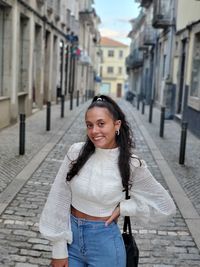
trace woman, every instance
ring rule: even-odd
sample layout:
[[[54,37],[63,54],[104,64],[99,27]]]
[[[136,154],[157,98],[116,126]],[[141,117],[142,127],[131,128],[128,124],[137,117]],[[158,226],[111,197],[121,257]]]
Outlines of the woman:
[[[120,108],[112,99],[107,96],[95,97],[87,110],[85,116],[85,121],[87,128],[87,139],[85,143],[76,143],[71,146],[60,168],[53,184],[40,219],[40,232],[48,239],[52,241],[53,249],[51,266],[56,267],[126,267],[126,258],[124,246],[120,231],[116,223],[117,218],[121,215],[124,216],[133,216],[134,219],[144,224],[157,223],[174,214],[176,209],[172,199],[167,192],[153,177],[147,168],[145,162],[139,159],[132,154],[134,146],[130,129],[124,114]],[[130,199],[125,200],[124,190],[129,188]]]

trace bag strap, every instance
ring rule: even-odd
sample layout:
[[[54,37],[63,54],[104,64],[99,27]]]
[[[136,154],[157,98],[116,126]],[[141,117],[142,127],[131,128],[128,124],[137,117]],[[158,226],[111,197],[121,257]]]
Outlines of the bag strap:
[[[126,233],[127,233],[127,226],[128,228],[129,234],[132,234],[131,225],[130,216],[125,216],[124,219],[123,232]],[[128,194],[128,189],[126,189],[126,198],[124,199],[130,199],[129,192]]]

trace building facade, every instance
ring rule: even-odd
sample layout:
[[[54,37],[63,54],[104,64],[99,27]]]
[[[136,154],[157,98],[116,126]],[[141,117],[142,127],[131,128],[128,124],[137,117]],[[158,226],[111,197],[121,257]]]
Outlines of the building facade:
[[[200,2],[196,1],[191,1],[188,9],[188,4],[187,0],[177,1],[176,11],[177,9],[176,29],[175,46],[174,50],[173,79],[173,84],[176,92],[175,113],[175,117],[183,121],[187,121],[189,127],[196,135],[200,137]]]
[[[132,25],[132,29],[128,36],[132,39],[129,56],[126,58],[126,62],[127,72],[129,76],[129,89],[137,96],[139,100],[145,99],[148,104],[153,96],[152,84],[153,80],[153,70],[154,56],[154,52],[153,48],[155,44],[155,32],[149,22],[148,14],[141,12],[139,16],[135,19],[130,21]]]
[[[98,49],[100,42],[100,34],[98,30],[98,26],[101,22],[99,17],[96,13],[95,9],[92,7],[93,1],[90,1],[90,3],[88,6],[88,1],[84,0],[86,1],[81,1],[80,18],[80,42],[81,56],[79,62],[79,66],[78,71],[80,79],[78,79],[79,83],[77,87],[82,95],[85,95],[86,99],[93,96],[95,94],[95,90],[98,83],[95,79],[98,73],[99,65],[99,60],[100,56],[98,53]]]
[[[100,43],[102,54],[102,62],[100,65],[100,74],[102,78],[101,87],[100,85],[99,92],[101,94],[105,94],[109,95],[113,97],[120,97],[124,95],[125,85],[126,87],[127,82],[127,78],[125,66],[125,58],[126,58],[128,54],[129,48],[128,46],[122,43],[106,37],[102,37]]]
[[[97,26],[99,19],[97,15],[93,16],[96,10],[92,9],[93,0],[46,0],[30,0],[26,1],[22,0],[1,0],[0,3],[0,129],[12,123],[16,122],[20,113],[31,115],[34,109],[40,109],[49,101],[55,101],[58,96],[63,95],[67,98],[76,96],[79,90],[79,96],[83,98],[87,93],[89,87],[94,88],[89,83],[94,81],[94,74],[95,64],[93,56],[96,44],[93,40],[98,34]],[[81,63],[86,64],[80,60],[84,53],[83,47],[91,60],[87,64],[88,71],[83,71],[84,82],[82,82],[82,76],[78,70]],[[94,25],[86,28],[81,28],[82,20],[88,21],[88,16]],[[86,39],[92,42],[84,41]],[[85,14],[83,19],[83,13]]]
[[[132,51],[127,59],[126,63],[132,90],[137,92],[138,97],[149,103],[150,98],[159,107],[166,106],[166,118],[170,119],[174,118],[181,122],[187,120],[189,129],[198,136],[200,136],[200,82],[199,40],[200,2],[196,0],[191,0],[190,3],[186,0],[136,0],[141,6],[141,13],[135,20],[131,21],[133,28],[129,35],[132,40]],[[135,43],[139,43],[136,45],[141,53],[142,64],[136,68],[132,63],[131,58]],[[151,42],[145,42],[147,36],[151,37]],[[135,73],[137,73],[137,77],[135,79]]]

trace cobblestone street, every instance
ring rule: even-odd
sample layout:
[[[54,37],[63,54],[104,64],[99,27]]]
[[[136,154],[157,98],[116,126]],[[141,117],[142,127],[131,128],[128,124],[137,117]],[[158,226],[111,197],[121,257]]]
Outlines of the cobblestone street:
[[[154,108],[153,113],[153,120],[151,124],[148,122],[149,112],[149,107],[146,107],[145,114],[143,115],[134,107],[134,112],[140,119],[144,125],[148,130],[152,138],[167,161],[177,178],[177,179],[183,188],[195,207],[200,216],[200,193],[199,195],[200,185],[199,181],[200,177],[200,152],[200,140],[189,131],[187,131],[187,138],[185,158],[185,165],[179,165],[179,154],[181,131],[181,125],[173,120],[165,120],[164,133],[164,137],[162,138],[159,137],[160,118],[160,110]]]
[[[48,142],[50,142],[51,138],[55,135],[55,133],[62,129],[63,124],[63,120],[59,119],[60,115],[60,105],[52,105],[51,112],[51,131],[46,131],[46,108],[39,112],[37,112],[27,119],[26,124],[26,144],[25,148],[26,152],[24,156],[19,156],[19,124],[16,124],[1,131],[0,132],[1,136],[0,143],[0,178],[1,176],[0,185],[0,194],[13,179],[26,165],[41,148],[43,146]],[[66,123],[70,123],[70,112],[68,111],[66,116],[69,118]],[[69,102],[66,102],[66,106],[65,108],[69,110]]]
[[[1,140],[4,139],[0,145],[1,152],[0,155],[0,188],[2,193],[15,178],[15,177],[32,159],[36,155],[40,153],[40,149],[46,144],[55,143],[50,151],[38,167],[2,213],[0,217],[0,267],[40,267],[49,266],[51,254],[49,242],[42,238],[38,231],[38,223],[40,214],[53,181],[60,165],[70,145],[75,142],[84,141],[85,134],[84,117],[84,112],[81,112],[86,106],[82,105],[62,120],[57,120],[59,111],[55,112],[52,118],[52,132],[44,135],[44,131],[40,131],[41,115],[41,110],[26,121],[35,127],[29,130],[38,131],[38,135],[35,135],[33,139],[26,137],[33,142],[27,145],[27,154],[21,157],[17,156],[17,145],[15,141],[17,137],[18,131],[17,126],[13,126],[0,132]],[[200,266],[200,253],[198,248],[182,214],[177,207],[177,213],[175,217],[158,227],[144,229],[133,223],[134,234],[140,250],[140,267],[196,267]],[[151,171],[156,178],[164,187],[170,191],[157,163],[153,156],[149,147],[135,120],[135,109],[128,103],[123,100],[119,100],[120,105],[126,114],[133,130],[136,142],[136,154],[145,159]],[[55,134],[60,133],[57,141],[51,142]],[[12,161],[7,157],[13,153]],[[179,174],[178,168],[174,175]],[[172,162],[169,167],[174,168]],[[197,202],[195,207],[200,208]],[[121,225],[121,218],[118,223]]]

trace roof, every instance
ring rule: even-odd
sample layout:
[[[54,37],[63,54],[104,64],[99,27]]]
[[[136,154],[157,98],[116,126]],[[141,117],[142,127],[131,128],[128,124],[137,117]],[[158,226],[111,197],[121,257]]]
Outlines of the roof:
[[[120,42],[114,40],[107,37],[101,37],[101,41],[100,42],[101,46],[117,47],[128,47],[128,46]]]

